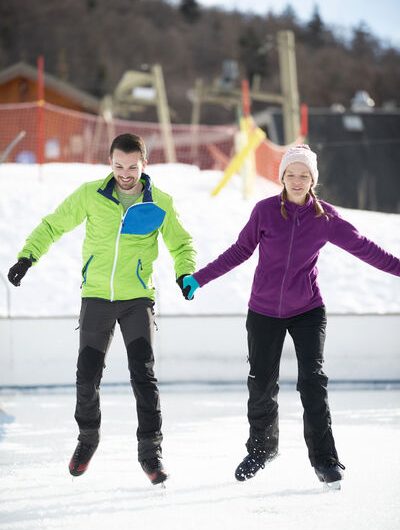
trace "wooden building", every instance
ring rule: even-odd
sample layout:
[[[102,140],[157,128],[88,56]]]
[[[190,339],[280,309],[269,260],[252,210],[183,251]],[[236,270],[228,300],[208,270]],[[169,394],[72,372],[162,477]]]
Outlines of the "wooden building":
[[[23,131],[25,135],[8,157],[8,161],[27,162],[67,162],[79,159],[91,161],[91,153],[94,139],[98,136],[96,127],[99,120],[100,100],[49,74],[44,73],[44,102],[39,102],[38,87],[38,69],[25,63],[21,62],[0,71],[0,154],[4,151],[13,139]]]
[[[1,71],[0,72],[0,104],[20,103],[33,102],[38,101],[38,73],[37,69],[23,62],[19,62]],[[70,84],[57,78],[50,74],[44,73],[44,79],[45,91],[44,98],[47,103],[51,103],[72,110],[91,113],[98,114],[100,105],[100,100],[85,92],[76,88]]]

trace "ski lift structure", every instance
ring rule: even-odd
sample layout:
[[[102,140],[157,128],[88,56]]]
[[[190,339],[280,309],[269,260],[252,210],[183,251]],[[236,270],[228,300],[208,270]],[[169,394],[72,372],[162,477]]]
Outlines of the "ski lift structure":
[[[249,94],[250,100],[281,105],[283,112],[284,138],[287,145],[293,142],[298,136],[300,128],[300,110],[295,53],[295,40],[293,31],[278,31],[277,36],[277,44],[279,59],[281,93],[277,94],[261,91],[259,87],[259,80],[255,79]],[[226,108],[236,107],[240,109],[242,101],[242,90],[236,85],[239,77],[239,71],[236,61],[228,60],[223,63],[221,78],[217,82],[210,86],[205,85],[202,79],[197,79],[194,87],[189,96],[192,101],[192,117],[191,121],[194,132],[200,123],[201,109],[202,105],[206,103],[220,105]]]
[[[176,155],[172,132],[170,116],[162,68],[160,64],[155,64],[147,71],[143,71],[129,70],[125,72],[116,87],[112,96],[106,96],[103,102],[102,109],[102,116],[105,123],[112,124],[112,116],[117,115],[123,117],[130,115],[133,112],[139,112],[150,106],[156,107],[159,121],[166,162],[171,163],[176,163]]]

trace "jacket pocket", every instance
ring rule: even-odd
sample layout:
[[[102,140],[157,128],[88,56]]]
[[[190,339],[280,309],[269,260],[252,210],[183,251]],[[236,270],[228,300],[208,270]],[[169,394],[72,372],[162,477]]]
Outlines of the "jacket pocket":
[[[140,259],[139,258],[137,263],[136,270],[136,275],[144,289],[147,289],[147,286],[143,279],[141,274],[143,270],[142,260]]]
[[[82,269],[82,278],[81,289],[85,283],[86,285],[88,270],[89,266],[94,257],[94,255],[91,255],[87,261]]]

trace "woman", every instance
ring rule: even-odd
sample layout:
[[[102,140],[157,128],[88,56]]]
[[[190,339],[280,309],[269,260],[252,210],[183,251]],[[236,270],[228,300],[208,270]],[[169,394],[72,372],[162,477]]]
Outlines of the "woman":
[[[253,282],[246,325],[248,337],[250,371],[248,377],[248,416],[250,431],[246,445],[248,453],[235,472],[236,479],[242,481],[251,478],[278,454],[278,390],[279,366],[285,335],[288,330],[294,342],[298,364],[298,377],[297,388],[300,393],[304,411],[304,435],[311,464],[321,482],[339,487],[344,467],[339,461],[332,432],[327,392],[327,378],[322,369],[326,322],[325,308],[317,282],[317,261],[320,249],[329,241],[380,270],[400,277],[400,260],[358,233],[355,227],[343,219],[331,205],[318,199],[314,191],[318,181],[317,155],[306,145],[298,145],[288,150],[282,159],[279,169],[279,178],[284,187],[282,194],[260,201],[255,207],[248,222],[240,233],[237,241],[215,260],[199,271],[183,278],[183,286],[191,299],[196,290],[247,260],[259,244],[259,259]]]

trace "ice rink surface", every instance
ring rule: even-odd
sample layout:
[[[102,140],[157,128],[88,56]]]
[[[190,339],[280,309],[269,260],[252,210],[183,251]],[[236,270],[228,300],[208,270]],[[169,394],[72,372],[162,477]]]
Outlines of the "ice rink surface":
[[[324,491],[308,461],[302,430],[302,411],[298,394],[293,386],[284,386],[280,393],[280,455],[253,479],[244,483],[235,482],[233,471],[244,455],[247,432],[246,406],[247,394],[245,386],[173,386],[161,386],[164,441],[163,448],[165,465],[170,474],[166,489],[151,486],[136,460],[136,416],[133,397],[129,386],[102,388],[102,440],[86,474],[73,480],[66,467],[76,444],[76,427],[73,418],[75,398],[73,388],[29,391],[2,390],[0,397],[0,529],[5,530],[55,529],[82,530],[118,529],[211,530],[218,529],[329,530],[400,529],[400,387],[351,389],[331,386],[330,402],[333,419],[333,428],[340,459],[347,468],[341,491]]]

